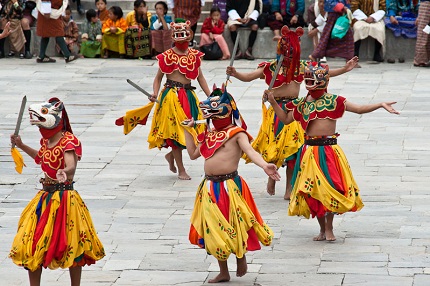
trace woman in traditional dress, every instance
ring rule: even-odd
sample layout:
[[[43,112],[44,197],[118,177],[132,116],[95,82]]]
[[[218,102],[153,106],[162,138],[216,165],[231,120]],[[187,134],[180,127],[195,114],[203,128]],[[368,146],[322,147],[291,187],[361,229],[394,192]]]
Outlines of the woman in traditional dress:
[[[125,38],[126,56],[130,58],[150,58],[151,53],[150,42],[150,29],[149,31],[151,14],[152,13],[148,12],[148,8],[144,0],[134,0],[134,10],[128,13],[126,17],[126,22],[128,26],[127,30],[125,34]]]

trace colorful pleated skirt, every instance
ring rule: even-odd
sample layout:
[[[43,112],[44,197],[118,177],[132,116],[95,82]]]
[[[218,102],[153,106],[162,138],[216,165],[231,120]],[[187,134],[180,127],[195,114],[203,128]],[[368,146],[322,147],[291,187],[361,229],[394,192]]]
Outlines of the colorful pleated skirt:
[[[204,118],[198,106],[199,101],[194,91],[189,89],[170,87],[166,87],[165,86],[158,97],[159,104],[157,102],[151,125],[151,129],[148,137],[149,149],[166,147],[179,148],[184,149],[186,145],[185,140],[184,128],[181,126],[181,122],[187,119],[194,118],[194,120],[200,120]],[[197,134],[203,133],[205,128],[204,124],[197,124],[196,128],[189,128],[188,131],[194,136],[196,143]]]
[[[296,154],[304,141],[304,131],[298,122],[294,121],[288,125],[284,125],[279,119],[271,106],[268,109],[263,103],[262,110],[262,122],[257,136],[252,143],[252,147],[261,155],[265,161],[277,165],[278,168],[282,166],[285,162],[285,160],[294,160]],[[247,163],[252,162],[245,154],[243,157]],[[279,100],[278,104],[282,107],[283,103]]]
[[[224,261],[228,259],[229,255],[233,253],[240,259],[248,251],[253,251],[261,249],[260,243],[266,246],[271,244],[273,236],[272,230],[266,225],[261,217],[247,184],[240,176],[237,176],[222,182],[215,182],[204,179],[200,185],[196,197],[194,207],[191,219],[191,225],[189,235],[189,239],[191,243],[205,249],[210,254],[218,260]]]
[[[298,159],[294,169],[292,182],[293,188],[290,200],[288,213],[291,217],[295,215],[309,218],[312,214],[312,217],[322,217],[328,212],[339,214],[358,211],[364,207],[361,199],[359,189],[355,181],[351,170],[345,155],[340,147],[336,145],[315,146],[303,145],[298,154]]]
[[[18,225],[18,229],[10,251],[9,256],[17,266],[22,266],[31,271],[34,271],[41,267],[53,269],[89,265],[93,264],[105,256],[104,248],[98,237],[89,212],[86,206],[77,191],[73,190],[65,191],[56,191],[52,193],[41,190],[37,194],[30,202],[22,212]]]

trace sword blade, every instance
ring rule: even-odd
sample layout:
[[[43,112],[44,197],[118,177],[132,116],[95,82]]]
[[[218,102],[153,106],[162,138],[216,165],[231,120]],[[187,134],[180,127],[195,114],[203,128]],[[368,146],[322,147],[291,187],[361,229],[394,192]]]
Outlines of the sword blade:
[[[18,116],[16,125],[14,134],[16,137],[19,133],[20,128],[23,116],[23,115],[27,100],[26,96],[25,95],[22,99],[20,110]],[[16,147],[15,146],[15,144],[12,144],[12,148]]]
[[[149,98],[153,96],[152,95],[142,88],[129,79],[127,79],[127,82],[135,88],[144,94]],[[155,101],[158,103],[158,100]]]
[[[279,73],[280,69],[282,65],[282,62],[284,57],[285,56],[281,55],[277,63],[277,65],[273,76],[269,85],[268,90],[270,90],[272,89],[276,79]],[[267,99],[264,99],[263,102],[267,102]]]
[[[272,89],[276,79],[279,73],[280,69],[281,68],[284,56],[285,55],[281,55],[277,63],[277,64],[274,75],[271,80],[270,84],[269,85],[269,90],[271,90]]]
[[[230,66],[233,66],[234,60],[237,50],[239,42],[239,33],[238,31],[237,35],[233,50],[230,61]],[[227,75],[227,81],[229,81],[230,75]]]

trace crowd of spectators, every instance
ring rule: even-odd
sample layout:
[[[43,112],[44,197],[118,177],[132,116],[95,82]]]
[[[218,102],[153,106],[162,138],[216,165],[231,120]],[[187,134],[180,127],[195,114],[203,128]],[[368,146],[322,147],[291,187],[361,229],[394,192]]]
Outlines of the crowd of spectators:
[[[149,8],[144,0],[135,0],[134,9],[124,17],[121,7],[115,6],[109,7],[106,0],[96,0],[94,8],[86,11],[86,18],[78,34],[70,8],[64,9],[60,20],[64,28],[61,36],[40,30],[37,35],[43,35],[41,50],[46,50],[47,42],[51,34],[56,38],[58,50],[71,61],[71,56],[78,54],[82,57],[103,57],[152,58],[172,46],[170,23],[176,18],[182,18],[190,21],[193,37],[190,46],[198,47],[193,35],[200,32],[201,36],[200,45],[208,45],[215,41],[221,46],[223,51],[221,59],[236,58],[254,59],[252,51],[259,29],[267,27],[273,32],[273,41],[278,41],[280,37],[280,30],[284,24],[293,29],[299,27],[308,27],[308,36],[313,40],[314,50],[311,54],[302,56],[325,61],[326,57],[340,57],[348,60],[354,56],[359,56],[362,40],[372,37],[374,45],[373,61],[393,63],[397,60],[393,58],[385,59],[385,35],[392,32],[395,37],[417,38],[415,66],[428,67],[430,58],[430,35],[422,31],[430,21],[429,0],[317,0],[309,5],[303,0],[213,0],[211,14],[203,23],[201,31],[197,30],[205,0],[176,0],[158,1]],[[39,7],[31,0],[0,0],[0,34],[7,23],[10,32],[0,40],[0,58],[7,56],[12,57],[17,55],[22,59],[29,59],[33,57],[30,48],[32,26],[39,22],[60,23],[53,16],[59,9],[43,6]],[[239,48],[235,55],[231,55],[223,35],[227,29],[234,44],[238,36],[238,30],[247,27],[250,31],[246,47]],[[350,23],[342,37],[334,36],[334,30],[339,28],[345,17]],[[39,55],[38,62],[53,62],[45,59],[44,51]],[[5,54],[6,37],[9,45],[9,54]],[[404,62],[404,57],[400,56],[397,61]],[[82,8],[79,2],[78,13]],[[65,39],[65,46],[62,41],[60,37]],[[69,53],[63,49],[66,45]]]

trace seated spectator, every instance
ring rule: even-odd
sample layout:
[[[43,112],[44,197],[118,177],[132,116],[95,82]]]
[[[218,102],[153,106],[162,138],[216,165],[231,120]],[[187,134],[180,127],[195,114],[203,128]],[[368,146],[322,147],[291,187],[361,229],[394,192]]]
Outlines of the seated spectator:
[[[125,54],[124,34],[127,29],[127,24],[123,16],[123,12],[121,8],[117,6],[112,6],[109,10],[109,19],[103,24],[102,29],[103,36],[102,37],[102,47],[101,51],[104,58],[109,58],[110,54],[115,53],[119,54],[119,58],[123,58]]]
[[[248,39],[248,46],[246,50],[244,55],[242,55],[241,49],[238,47],[236,55],[232,55],[236,59],[245,58],[249,60],[253,60],[255,59],[252,53],[252,48],[255,42],[257,36],[258,26],[257,19],[260,14],[262,10],[261,1],[247,0],[227,0],[227,3],[226,7],[229,17],[227,24],[228,28],[229,28],[232,41],[235,43],[237,36],[237,29],[244,27],[251,27],[251,32]]]
[[[97,9],[97,16],[100,20],[102,25],[103,25],[105,21],[109,19],[109,12],[107,8],[107,0],[95,0],[95,2]]]
[[[20,59],[31,59],[32,57],[30,50],[31,36],[30,23],[28,19],[23,16],[24,9],[25,3],[21,0],[7,0],[3,2],[3,6],[0,13],[0,19],[1,17],[0,25],[1,27],[5,26],[8,21],[10,26],[9,25],[10,32],[8,37],[9,39],[9,52],[8,56],[13,57],[18,52]],[[0,53],[4,56],[4,50],[5,38],[0,41]]]
[[[385,13],[386,5],[385,0],[351,0],[351,8],[354,18],[353,28],[354,32],[354,55],[358,57],[362,40],[370,37],[374,39],[374,51],[373,60],[377,62],[383,62],[384,59],[381,53],[385,44],[385,25],[383,20]]]
[[[317,48],[320,38],[326,24],[327,18],[327,14],[324,9],[324,0],[315,0],[315,4],[308,7],[307,12],[307,17],[309,25],[308,26],[308,37],[312,39],[314,51]],[[326,62],[326,58],[324,57],[319,60],[322,62]]]
[[[78,42],[79,32],[78,25],[73,20],[71,17],[72,11],[70,6],[67,6],[66,11],[65,9],[65,14],[62,18],[64,23],[65,41],[69,50],[72,54],[78,54],[79,52],[79,46]],[[61,49],[57,44],[56,46],[57,52],[61,53]]]
[[[8,22],[5,26],[3,30],[0,30],[0,39],[4,39],[5,38],[9,35],[10,31],[9,26],[10,28],[10,22]],[[1,59],[1,55],[0,53],[0,57]],[[0,8],[1,10],[1,6]]]
[[[430,67],[430,37],[429,30],[427,26],[430,25],[430,1],[421,1],[418,12],[417,23],[417,38],[415,50],[414,62],[414,66],[419,67]],[[426,28],[426,32],[422,31]]]
[[[172,20],[171,16],[167,15],[168,9],[167,4],[163,1],[157,1],[155,7],[156,15],[152,15],[150,20],[151,24],[150,28],[151,30],[151,41],[152,55],[155,56],[171,48],[172,46],[172,34],[170,30],[170,24]]]
[[[200,47],[204,45],[210,44],[215,41],[217,42],[221,49],[223,53],[221,60],[230,59],[230,54],[228,46],[222,34],[223,34],[225,24],[220,17],[221,17],[221,13],[219,7],[212,7],[210,11],[210,17],[206,18],[202,26],[201,31],[201,36]]]
[[[303,17],[305,6],[305,0],[273,0],[271,6],[271,10],[272,14],[268,18],[267,23],[270,28],[274,34],[273,41],[277,41],[281,38],[280,34],[280,30],[285,24],[289,27],[305,27],[305,22]]]
[[[221,17],[221,19],[225,22],[223,23],[227,23],[228,18],[228,14],[226,10],[226,5],[227,1],[225,0],[213,0],[213,7],[218,7],[220,9]]]
[[[98,19],[96,11],[93,9],[89,9],[86,13],[86,18],[82,26],[82,41],[80,51],[81,55],[85,57],[90,58],[100,57],[101,53],[102,31],[102,25],[99,19]]]
[[[413,1],[404,2],[400,0],[386,0],[386,16],[384,20],[386,28],[392,31],[394,36],[397,37],[403,36],[405,38],[417,38],[417,30],[416,21],[418,9],[418,4]],[[387,59],[387,63],[395,63],[395,59],[391,58]],[[403,63],[405,60],[403,56],[398,59],[400,63]]]
[[[134,0],[134,10],[128,13],[126,17],[126,23],[128,27],[125,34],[126,56],[130,58],[150,58],[151,54],[149,33],[150,35],[150,22],[151,14],[148,10],[145,0]]]
[[[313,52],[309,57],[311,60],[322,59],[325,57],[338,57],[343,58],[347,61],[354,57],[354,44],[353,31],[350,27],[342,38],[332,38],[332,31],[338,18],[344,15],[348,10],[348,0],[339,3],[338,0],[324,0],[324,10],[327,14],[327,20],[322,32],[317,46]]]

